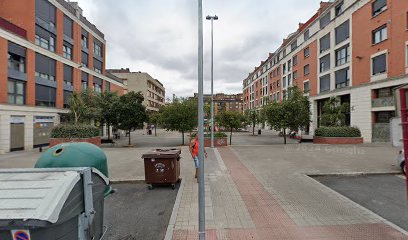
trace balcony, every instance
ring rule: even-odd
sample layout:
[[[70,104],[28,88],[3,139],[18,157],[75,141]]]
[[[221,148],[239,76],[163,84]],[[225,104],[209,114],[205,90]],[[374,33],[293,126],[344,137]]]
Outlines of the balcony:
[[[386,97],[373,99],[372,102],[372,106],[373,108],[384,107],[391,107],[395,106],[394,97],[390,96],[392,97]]]

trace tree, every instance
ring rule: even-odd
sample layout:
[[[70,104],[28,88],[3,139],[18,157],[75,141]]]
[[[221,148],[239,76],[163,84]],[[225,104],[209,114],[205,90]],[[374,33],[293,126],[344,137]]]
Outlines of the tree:
[[[254,136],[255,134],[254,135],[255,132],[255,126],[259,121],[259,115],[257,111],[255,110],[247,110],[245,114],[249,122],[252,126],[252,132]]]
[[[272,128],[278,131],[283,130],[284,138],[284,144],[286,144],[286,129],[295,130],[302,129],[310,124],[310,104],[308,98],[304,96],[302,92],[296,87],[292,87],[288,89],[289,93],[289,98],[280,102],[275,102],[265,107],[265,116],[267,121]]]
[[[230,129],[230,144],[232,144],[232,135],[233,129],[237,129],[241,127],[245,121],[245,117],[240,113],[235,111],[223,111],[217,115],[217,122],[222,126]]]
[[[143,103],[144,98],[141,92],[134,92],[132,91],[120,96],[115,108],[118,114],[118,128],[128,131],[129,135],[128,141],[128,145],[131,145],[131,136],[130,132],[138,129],[143,128],[143,124],[148,121],[148,116],[146,112],[146,109]]]
[[[156,137],[157,135],[157,131],[156,133],[157,126],[160,120],[161,116],[162,115],[158,112],[152,112],[150,113],[149,114],[149,122],[155,126],[154,128],[155,134]]]
[[[104,124],[107,126],[108,138],[109,141],[110,137],[110,127],[113,126],[117,126],[118,124],[118,114],[117,109],[118,111],[117,105],[118,107],[119,98],[117,94],[112,92],[106,92],[97,96],[99,112],[99,119],[100,124]]]
[[[160,114],[161,114],[160,123],[167,131],[178,131],[182,133],[182,143],[184,146],[184,134],[189,131],[191,131],[197,126],[198,118],[198,114],[197,99],[177,99],[175,98],[171,104],[169,104],[162,108]]]
[[[69,107],[70,111],[70,119],[73,120],[74,124],[83,123],[89,123],[97,117],[99,113],[99,109],[97,105],[97,100],[95,96],[91,91],[85,91],[80,93],[75,92],[69,97],[68,102]]]
[[[340,103],[339,99],[335,97],[331,97],[329,100],[324,103],[322,110],[322,115],[320,119],[322,126],[333,127],[345,126],[346,113],[349,112],[349,104],[345,103],[341,104]]]

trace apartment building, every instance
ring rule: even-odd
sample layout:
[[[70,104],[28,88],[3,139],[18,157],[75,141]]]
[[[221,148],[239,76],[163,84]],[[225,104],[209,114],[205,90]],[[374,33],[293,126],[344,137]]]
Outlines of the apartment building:
[[[162,83],[158,80],[151,77],[148,73],[142,72],[131,72],[129,68],[123,68],[119,69],[107,69],[108,72],[123,80],[125,87],[125,92],[132,91],[137,92],[139,91],[143,93],[144,99],[144,104],[148,111],[159,111],[160,108],[165,105],[165,89]]]
[[[243,110],[243,94],[239,93],[240,94],[232,94],[216,93],[218,94],[214,94],[214,116],[223,111],[231,111],[242,112]],[[211,104],[211,94],[204,94],[203,97],[205,103],[207,104]],[[194,93],[194,98],[198,98],[198,93]]]
[[[0,153],[16,150],[27,150],[48,144],[49,133],[52,127],[60,122],[59,114],[67,112],[67,99],[75,91],[81,91],[89,88],[96,92],[109,91],[115,91],[122,95],[124,84],[116,79],[111,79],[105,75],[105,50],[106,42],[102,33],[82,15],[82,11],[76,3],[60,0],[6,1],[2,0],[0,4],[0,85],[5,87],[0,88]]]
[[[298,86],[309,97],[311,104],[312,122],[308,130],[311,135],[318,126],[323,104],[331,97],[338,97],[340,101],[350,105],[350,111],[347,115],[346,124],[359,127],[366,142],[389,140],[389,120],[397,114],[392,89],[408,83],[408,1],[392,0],[337,0],[328,2],[322,2],[316,14],[304,23],[299,24],[298,29],[284,40],[281,46],[264,61],[243,81],[244,109],[260,109],[264,103],[263,98],[272,101],[280,101],[287,97],[287,89],[291,86]],[[262,91],[265,79],[269,88],[269,92]]]

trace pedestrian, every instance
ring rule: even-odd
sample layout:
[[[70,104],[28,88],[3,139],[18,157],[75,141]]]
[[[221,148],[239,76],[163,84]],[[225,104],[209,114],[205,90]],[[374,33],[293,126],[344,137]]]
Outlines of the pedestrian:
[[[189,146],[190,152],[194,161],[195,167],[195,178],[198,178],[199,158],[198,160],[199,145],[198,134],[196,134],[195,138],[192,140],[191,141]],[[204,148],[205,156],[206,159],[207,157],[207,153]]]

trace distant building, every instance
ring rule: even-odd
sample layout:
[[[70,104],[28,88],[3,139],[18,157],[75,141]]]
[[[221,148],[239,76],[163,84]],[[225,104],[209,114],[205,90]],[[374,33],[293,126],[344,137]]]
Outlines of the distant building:
[[[233,111],[242,112],[243,110],[243,95],[242,93],[238,94],[232,94],[216,93],[218,94],[214,94],[214,116],[216,116],[219,112],[226,111]],[[204,102],[210,104],[211,104],[211,95],[209,94],[204,94]],[[198,94],[196,93],[195,93],[193,98],[197,98]]]
[[[130,72],[129,68],[123,68],[119,69],[108,69],[107,72],[123,80],[125,87],[125,92],[133,91],[137,92],[139,91],[143,93],[144,99],[144,104],[148,111],[159,111],[160,107],[165,106],[165,89],[162,83],[158,80],[151,77],[148,73],[142,72]]]

